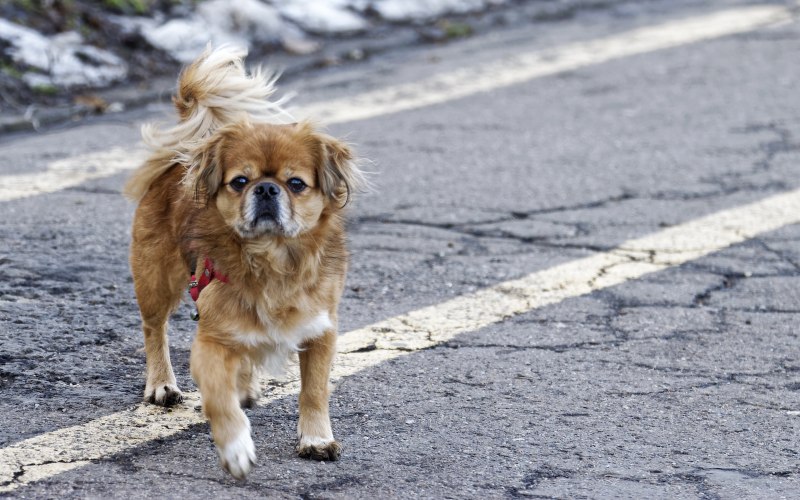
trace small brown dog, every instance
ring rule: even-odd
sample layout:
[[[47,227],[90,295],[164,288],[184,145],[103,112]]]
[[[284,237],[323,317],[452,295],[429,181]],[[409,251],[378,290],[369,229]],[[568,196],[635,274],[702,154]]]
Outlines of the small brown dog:
[[[330,370],[335,351],[337,311],[347,269],[343,211],[351,193],[365,182],[346,145],[304,123],[278,124],[289,120],[278,103],[268,101],[275,81],[258,71],[248,76],[243,68],[244,51],[226,46],[205,53],[182,72],[174,100],[181,122],[170,130],[143,129],[143,137],[155,152],[131,178],[125,192],[139,202],[132,228],[131,266],[142,319],[147,363],[146,401],[168,407],[182,400],[170,361],[166,331],[168,316],[175,310],[192,273],[199,277],[189,283],[199,311],[198,331],[191,350],[191,373],[201,392],[202,405],[224,468],[237,478],[245,477],[256,459],[249,422],[241,407],[252,404],[260,395],[258,376],[262,367],[283,367],[292,352],[299,352],[301,380],[297,451],[301,457],[336,461],[342,448],[333,438],[328,407]]]

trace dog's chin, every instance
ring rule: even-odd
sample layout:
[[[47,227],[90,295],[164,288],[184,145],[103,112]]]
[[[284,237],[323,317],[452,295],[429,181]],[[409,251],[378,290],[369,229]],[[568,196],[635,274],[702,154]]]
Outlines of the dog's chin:
[[[264,237],[275,237],[292,238],[297,236],[300,231],[299,225],[291,221],[285,223],[268,216],[260,216],[251,221],[246,221],[238,225],[236,229],[240,236],[245,239],[258,239]]]

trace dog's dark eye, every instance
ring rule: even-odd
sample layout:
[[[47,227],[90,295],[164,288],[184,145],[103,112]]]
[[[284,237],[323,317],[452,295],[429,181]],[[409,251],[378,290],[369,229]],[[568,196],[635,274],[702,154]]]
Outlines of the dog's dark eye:
[[[287,181],[287,184],[290,190],[295,193],[299,193],[304,190],[307,186],[303,180],[298,178],[292,178]]]
[[[240,192],[244,189],[248,182],[247,177],[241,176],[237,176],[229,182],[229,186],[235,191]]]

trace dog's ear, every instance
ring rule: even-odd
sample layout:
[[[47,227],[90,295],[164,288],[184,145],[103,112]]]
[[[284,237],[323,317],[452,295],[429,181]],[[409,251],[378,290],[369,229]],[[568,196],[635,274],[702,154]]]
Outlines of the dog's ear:
[[[364,174],[355,163],[353,153],[348,145],[326,134],[314,133],[315,137],[319,141],[321,158],[318,168],[318,179],[320,188],[325,196],[331,200],[338,202],[340,206],[346,205],[352,193],[366,189],[367,183]]]
[[[221,154],[224,146],[224,142],[228,134],[222,133],[217,133],[197,150],[187,175],[186,181],[194,195],[195,201],[207,205],[220,188],[223,178],[223,171],[221,163]]]

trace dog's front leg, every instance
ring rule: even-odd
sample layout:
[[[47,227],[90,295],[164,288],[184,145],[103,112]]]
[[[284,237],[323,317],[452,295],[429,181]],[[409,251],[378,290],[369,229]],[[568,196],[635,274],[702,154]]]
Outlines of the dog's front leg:
[[[337,335],[335,331],[326,331],[322,336],[308,341],[299,354],[301,375],[301,389],[299,399],[298,445],[297,450],[300,457],[318,460],[337,460],[341,452],[341,445],[334,440],[329,416],[330,372],[334,355]]]
[[[222,467],[235,477],[240,479],[246,476],[255,462],[255,448],[251,435],[249,420],[240,407],[237,386],[243,355],[213,340],[205,338],[199,331],[191,352],[191,373],[200,390],[203,412],[209,420],[213,439],[218,451]]]

